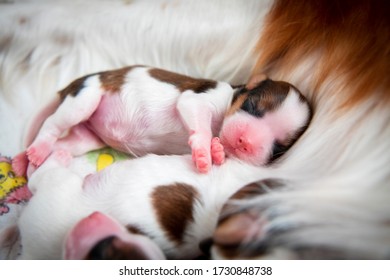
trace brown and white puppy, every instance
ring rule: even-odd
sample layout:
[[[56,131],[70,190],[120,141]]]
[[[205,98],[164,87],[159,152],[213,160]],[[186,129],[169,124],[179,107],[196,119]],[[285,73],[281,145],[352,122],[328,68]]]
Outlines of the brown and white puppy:
[[[235,90],[227,83],[203,79],[197,79],[163,70],[144,66],[132,66],[121,69],[93,74],[77,79],[60,92],[57,101],[58,108],[50,116],[40,115],[44,120],[43,124],[26,153],[29,161],[36,166],[40,166],[53,149],[66,149],[74,155],[79,155],[106,145],[127,153],[140,156],[150,153],[161,154],[184,154],[192,151],[193,160],[200,172],[207,173],[213,162],[219,165],[225,161],[225,154],[255,165],[265,165],[285,152],[305,130],[311,118],[311,110],[307,101],[295,87],[285,82],[262,79],[250,84],[248,88],[241,86]],[[23,154],[14,160],[13,169],[24,171]],[[70,128],[71,132],[65,138],[60,137]],[[40,121],[35,124],[39,127]]]
[[[193,165],[190,155],[173,155],[169,156],[149,155],[135,159],[117,162],[97,173],[88,175],[80,173],[80,164],[84,168],[89,163],[93,169],[95,164],[85,160],[86,156],[73,159],[67,151],[54,151],[44,163],[31,175],[29,186],[34,194],[18,222],[21,239],[23,259],[124,259],[164,259],[192,259],[204,255],[199,247],[203,240],[209,239],[212,235],[218,220],[219,213],[225,201],[242,186],[272,173],[264,167],[258,167],[229,158],[224,165],[218,166],[214,165],[208,174],[200,174]]]

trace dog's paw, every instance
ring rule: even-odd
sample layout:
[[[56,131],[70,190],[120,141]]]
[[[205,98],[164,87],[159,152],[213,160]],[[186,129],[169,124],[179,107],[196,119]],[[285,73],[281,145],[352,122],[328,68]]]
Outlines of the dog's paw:
[[[192,158],[198,171],[201,173],[206,173],[210,170],[211,166],[211,159],[209,154],[207,150],[205,149],[200,148],[198,149],[193,149],[192,152]]]
[[[210,145],[211,139],[206,132],[192,132],[188,142],[191,147],[192,153],[192,158],[195,165],[200,173],[206,173],[210,170],[212,163],[210,152]]]
[[[212,140],[211,145],[211,154],[212,160],[214,164],[219,165],[223,164],[225,160],[225,154],[223,145],[221,143],[219,138],[218,137],[214,137]]]
[[[28,148],[26,153],[27,155],[28,160],[33,164],[38,167],[42,164],[51,153],[52,151],[52,144],[48,142],[41,142],[33,145]]]

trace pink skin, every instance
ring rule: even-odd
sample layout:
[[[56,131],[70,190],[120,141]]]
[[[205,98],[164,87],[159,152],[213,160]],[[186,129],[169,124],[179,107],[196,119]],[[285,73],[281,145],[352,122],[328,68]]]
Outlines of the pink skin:
[[[0,216],[4,214],[7,214],[9,211],[9,207],[5,205],[1,204],[0,205]]]
[[[118,233],[122,231],[121,227],[110,219],[104,215],[98,212],[96,212],[81,220],[72,230],[69,234],[65,246],[65,259],[83,259],[88,253],[91,248],[97,243],[101,240],[108,236],[112,235],[114,233]]]
[[[12,168],[16,176],[27,176],[28,179],[30,176],[37,168],[34,164],[30,163],[27,157],[26,151],[24,151],[17,155],[12,159]]]
[[[46,140],[48,141],[43,141],[32,146],[28,148],[26,153],[28,158],[30,162],[36,166],[40,166],[51,152],[52,152],[52,148],[55,142],[56,141]]]
[[[200,131],[194,132],[196,131],[191,131],[188,143],[190,145],[192,152],[192,159],[200,173],[207,173],[211,167],[211,162],[210,147],[209,140],[211,137],[210,133],[206,131],[202,132]]]
[[[111,123],[109,117],[114,119],[118,116],[109,113],[118,101],[107,98],[102,98],[102,102],[99,105],[89,106],[87,110],[70,113],[64,110],[65,106],[59,108],[57,112],[49,118],[42,129],[45,133],[38,134],[38,136],[27,150],[26,156],[18,157],[14,164],[15,169],[19,175],[24,175],[28,161],[35,166],[39,167],[53,150],[60,149],[65,149],[70,151],[74,155],[80,155],[91,150],[97,149],[106,146],[94,132],[90,131],[81,121],[87,120],[91,123],[98,127],[105,127],[106,122]],[[190,133],[189,144],[192,150],[193,160],[199,172],[206,173],[210,170],[212,162],[218,164],[222,164],[224,157],[221,153],[222,145],[217,141],[212,142],[212,137],[210,128],[212,120],[212,112],[205,111],[202,105],[202,114],[200,119],[198,110],[199,106],[195,103],[188,108],[188,103],[184,107],[184,112],[181,116]],[[103,136],[107,133],[109,137],[104,137],[110,146],[126,152],[126,146],[122,142],[130,141],[125,137],[129,137],[126,131],[127,124],[125,120],[117,124],[120,127],[115,129],[117,135],[112,135],[112,124],[109,131],[101,130],[99,133]],[[62,132],[71,127],[69,135],[64,138],[58,139]],[[67,122],[66,118],[67,115],[72,115],[72,119]],[[78,99],[74,99],[73,102],[81,103]],[[119,115],[126,115],[123,112]],[[113,140],[117,136],[118,140]]]
[[[189,144],[192,150],[192,158],[199,172],[206,173],[210,170],[212,163],[219,165],[224,163],[226,155],[240,159],[251,164],[260,165],[266,163],[272,149],[273,142],[275,137],[264,119],[257,118],[243,112],[227,117],[221,129],[220,138],[216,137],[212,138],[208,131],[192,131],[189,140]],[[56,143],[55,149],[68,149],[72,147],[78,147],[79,151],[73,151],[72,153],[80,154],[84,151],[80,143],[87,142],[85,151],[92,146],[97,148],[105,145],[97,139],[89,130],[80,125],[73,128],[74,131],[66,138],[62,139]],[[27,159],[26,155],[22,153],[16,157],[13,162],[13,167],[16,173],[23,175],[25,168]]]
[[[222,127],[220,135],[221,142],[227,155],[234,157],[255,165],[262,165],[266,163],[272,150],[273,143],[275,138],[269,126],[264,119],[255,117],[243,112],[241,113],[237,113],[231,116],[227,117]]]
[[[28,167],[28,163],[29,164],[26,152],[25,151],[15,156],[12,160],[12,168],[16,175],[19,176],[24,176]]]
[[[126,242],[137,248],[142,249],[146,255],[151,259],[163,259],[165,258],[161,250],[149,239],[147,237],[129,233],[123,226],[111,218],[99,212],[95,212],[78,222],[68,235],[65,244],[65,252],[64,259],[84,259],[92,248],[100,241],[109,236],[116,236]]]
[[[221,165],[224,163],[225,159],[225,154],[224,147],[221,143],[220,139],[218,137],[214,137],[212,140],[211,145],[211,152],[212,162],[217,165]]]
[[[51,145],[46,145],[43,143],[40,144],[48,148],[40,152],[48,154],[49,156],[52,151],[61,150],[67,150],[71,154],[76,156],[81,155],[89,151],[94,149],[98,149],[104,147],[105,145],[100,139],[83,124],[79,124],[72,128],[67,136],[58,140],[55,144]],[[34,164],[33,162],[29,162],[29,156],[34,150],[34,154],[39,148],[35,146],[28,148],[28,150],[17,155],[12,159],[12,167],[14,171],[17,176],[25,176],[27,170],[27,175],[31,175],[40,164]],[[51,148],[48,147],[54,146]]]
[[[68,150],[71,154],[76,156],[81,155],[91,150],[92,150],[104,147],[105,145],[97,136],[82,124],[78,124],[72,128],[67,136],[58,140],[48,140],[42,141],[36,144],[29,147],[26,152],[27,158],[25,159],[30,161],[33,165],[39,167],[44,161],[51,152],[55,150]],[[17,161],[15,164],[16,169],[19,171],[23,170],[25,164],[21,163],[19,167]],[[51,137],[46,138],[51,139]],[[23,159],[22,157],[19,159]]]
[[[210,144],[209,140],[211,137],[207,131],[201,132],[192,132],[189,139],[189,144],[192,150],[192,158],[199,172],[206,173],[210,170],[212,163],[219,165],[224,163],[226,155],[231,156],[256,165],[261,165],[266,163],[272,148],[274,137],[271,130],[264,119],[260,119],[245,113],[236,113],[226,119],[221,130],[220,138],[216,137],[212,138]],[[80,142],[84,142],[88,139],[86,147],[94,146],[97,148],[104,145],[86,129],[81,126],[76,126],[73,133],[69,134],[68,141],[66,138],[57,142],[55,146],[61,148],[80,147]],[[24,174],[19,172],[25,170],[25,162],[27,159],[25,155],[21,154],[13,161],[13,166],[17,174]],[[81,154],[81,150],[76,152]],[[79,140],[83,137],[83,141]]]
[[[82,123],[77,125],[72,128],[67,136],[58,140],[55,144],[53,150],[57,150],[61,149],[64,150],[68,150],[72,155],[76,156],[81,155],[89,151],[105,147],[105,144],[91,131]]]
[[[69,151],[60,149],[55,151],[50,155],[50,157],[49,158],[51,162],[55,163],[63,167],[65,167],[69,166],[73,158],[73,157]]]
[[[217,137],[212,138],[210,145],[207,137],[203,138],[199,137],[199,133],[197,134],[193,133],[190,137],[189,144],[192,149],[192,159],[200,173],[207,173],[210,169],[212,163],[219,165],[223,164],[225,160],[225,154],[223,145],[221,143],[219,138]],[[210,148],[206,147],[210,146]]]

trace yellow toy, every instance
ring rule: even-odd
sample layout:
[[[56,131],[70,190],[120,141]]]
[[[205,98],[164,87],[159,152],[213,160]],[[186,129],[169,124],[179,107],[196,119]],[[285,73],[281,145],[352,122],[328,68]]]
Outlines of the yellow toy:
[[[8,158],[0,156],[0,216],[9,212],[9,207],[6,205],[10,203],[17,204],[22,202],[26,202],[31,198],[31,193],[27,186],[27,181],[25,177],[20,177],[16,176],[12,169],[11,162]]]
[[[115,161],[114,156],[108,153],[103,153],[99,155],[97,161],[97,171],[100,171],[113,163]]]
[[[96,164],[96,171],[100,171],[110,165],[117,161],[119,161],[131,158],[129,155],[115,150],[111,148],[105,148],[93,151],[92,151],[86,154],[87,159],[91,162],[91,163]]]

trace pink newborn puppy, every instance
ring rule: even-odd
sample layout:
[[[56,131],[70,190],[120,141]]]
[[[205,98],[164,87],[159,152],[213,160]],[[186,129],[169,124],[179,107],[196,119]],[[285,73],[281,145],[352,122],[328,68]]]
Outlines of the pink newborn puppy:
[[[199,172],[207,173],[213,163],[220,165],[225,161],[225,155],[237,158],[255,165],[263,165],[275,159],[288,149],[303,132],[310,120],[311,112],[307,101],[297,89],[288,83],[257,78],[247,85],[234,88],[227,83],[204,79],[197,79],[159,69],[143,66],[133,66],[116,70],[93,74],[77,79],[59,93],[59,97],[55,103],[58,107],[52,115],[41,114],[41,118],[46,119],[26,153],[29,161],[39,167],[54,149],[64,149],[76,156],[107,145],[119,150],[139,157],[149,153],[162,154],[183,154],[191,152],[193,160]],[[26,164],[25,156],[21,155],[14,160],[13,167],[19,173],[24,173]],[[68,130],[68,134],[62,137]]]

